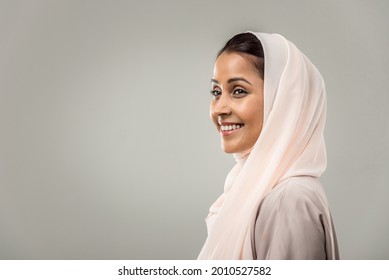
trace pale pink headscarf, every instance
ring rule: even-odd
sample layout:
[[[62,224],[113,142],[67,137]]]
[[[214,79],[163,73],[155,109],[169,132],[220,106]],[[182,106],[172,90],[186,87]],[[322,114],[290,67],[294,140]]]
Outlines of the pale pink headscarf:
[[[253,259],[253,251],[252,247],[255,221],[259,204],[270,190],[285,178],[302,175],[307,176],[320,177],[326,168],[326,152],[323,134],[326,114],[326,98],[324,82],[320,73],[302,52],[298,50],[294,44],[277,34],[252,33],[257,36],[263,46],[265,59],[264,90],[264,115],[263,128],[259,138],[252,149],[245,154],[234,155],[238,162],[228,174],[225,185],[224,192],[211,207],[207,219],[208,237],[197,259]]]

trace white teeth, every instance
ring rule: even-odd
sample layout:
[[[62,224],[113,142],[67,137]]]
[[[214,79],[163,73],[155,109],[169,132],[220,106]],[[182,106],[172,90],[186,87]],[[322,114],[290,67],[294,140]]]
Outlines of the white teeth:
[[[220,126],[222,131],[229,131],[238,129],[242,127],[244,125],[237,124],[233,124],[235,125],[228,125],[224,126],[222,125]]]

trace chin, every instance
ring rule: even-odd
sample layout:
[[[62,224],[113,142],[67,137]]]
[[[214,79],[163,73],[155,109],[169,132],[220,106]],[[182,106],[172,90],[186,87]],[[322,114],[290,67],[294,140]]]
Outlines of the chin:
[[[222,144],[222,148],[223,152],[227,153],[228,154],[238,153],[237,149],[233,147],[225,146]]]

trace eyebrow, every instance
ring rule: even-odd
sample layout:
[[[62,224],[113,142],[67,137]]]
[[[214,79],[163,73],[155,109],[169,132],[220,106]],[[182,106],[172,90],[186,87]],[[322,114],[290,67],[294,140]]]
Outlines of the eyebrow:
[[[226,82],[229,83],[230,83],[238,81],[242,81],[247,83],[251,85],[253,84],[249,82],[249,81],[242,77],[233,77],[235,78],[231,78]],[[218,84],[220,84],[218,83],[220,82],[215,79],[211,79],[211,82]]]

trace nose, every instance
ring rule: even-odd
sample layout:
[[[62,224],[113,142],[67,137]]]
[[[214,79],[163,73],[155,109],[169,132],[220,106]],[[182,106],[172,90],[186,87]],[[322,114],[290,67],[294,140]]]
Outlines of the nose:
[[[221,94],[221,96],[217,99],[213,100],[211,103],[211,117],[216,118],[219,116],[226,115],[230,115],[231,113],[230,99],[228,95],[226,94]]]

